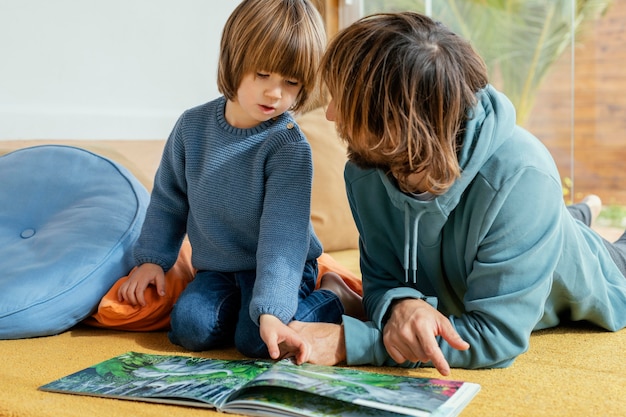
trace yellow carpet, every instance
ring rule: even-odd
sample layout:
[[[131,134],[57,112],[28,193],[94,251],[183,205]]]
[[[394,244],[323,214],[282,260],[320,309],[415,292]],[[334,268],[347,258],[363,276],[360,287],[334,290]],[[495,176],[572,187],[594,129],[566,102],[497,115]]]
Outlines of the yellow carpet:
[[[483,388],[463,412],[461,416],[626,416],[626,331],[607,333],[588,327],[579,326],[540,332],[532,337],[530,351],[520,357],[511,368],[496,370],[453,370],[450,378],[480,383]],[[203,357],[237,359],[242,357],[232,350],[204,352],[200,354],[189,353],[169,343],[164,332],[148,333],[126,333],[79,326],[60,335],[33,339],[0,341],[0,355],[4,360],[0,370],[0,416],[41,417],[74,416],[78,417],[99,416],[115,417],[142,416],[200,416],[221,415],[210,410],[43,392],[36,390],[39,386],[119,354],[132,350],[150,353],[198,355]],[[431,369],[410,370],[385,368],[362,368],[372,370],[415,376],[438,377],[437,373]]]

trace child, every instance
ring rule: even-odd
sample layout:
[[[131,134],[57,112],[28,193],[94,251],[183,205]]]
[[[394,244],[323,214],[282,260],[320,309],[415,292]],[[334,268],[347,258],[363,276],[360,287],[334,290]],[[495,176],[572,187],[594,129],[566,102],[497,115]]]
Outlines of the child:
[[[253,357],[279,357],[279,344],[286,344],[297,358],[307,354],[307,344],[287,325],[292,319],[340,323],[343,307],[337,295],[326,289],[314,291],[317,272],[317,260],[323,249],[310,224],[310,202],[312,167],[310,147],[289,112],[303,109],[316,83],[316,71],[325,47],[325,34],[321,16],[308,0],[243,0],[230,16],[223,31],[217,84],[223,97],[186,111],[177,122],[167,142],[156,177],[144,225],[134,253],[138,268],[120,288],[117,298],[135,304],[143,304],[143,294],[148,285],[155,285],[160,294],[164,295],[164,273],[174,264],[183,239],[187,235],[193,248],[192,263],[199,272],[177,300],[171,316],[170,341],[195,352],[233,344],[243,354]],[[328,288],[338,284],[331,279]]]
[[[360,322],[345,316],[343,325],[293,322],[290,326],[301,333],[313,347],[310,362],[330,364],[346,360],[349,365],[369,364],[382,365],[429,363],[447,376],[450,366],[468,368],[507,367],[528,348],[531,331],[557,326],[561,319],[586,320],[612,332],[626,327],[626,233],[615,243],[606,242],[588,226],[602,205],[596,196],[568,208],[564,205],[559,174],[549,153],[539,140],[517,125],[512,103],[489,84],[485,64],[467,41],[427,17],[409,12],[365,17],[335,36],[322,60],[321,71],[332,98],[327,110],[327,119],[335,121],[340,135],[348,143],[349,159],[345,172],[348,197],[359,233],[365,309],[371,322]]]

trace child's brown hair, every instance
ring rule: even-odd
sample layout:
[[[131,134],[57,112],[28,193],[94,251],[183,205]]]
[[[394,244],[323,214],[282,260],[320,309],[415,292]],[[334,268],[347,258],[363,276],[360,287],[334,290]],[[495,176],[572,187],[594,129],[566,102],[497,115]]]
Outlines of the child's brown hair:
[[[413,189],[408,179],[411,174],[420,173],[424,175],[425,189],[436,194],[443,194],[461,173],[457,157],[459,132],[476,102],[476,93],[488,84],[486,65],[469,43],[442,25],[425,16],[410,12],[372,15],[361,19],[335,36],[330,43],[321,64],[321,74],[334,101],[337,126],[340,136],[347,141],[350,159],[362,167],[379,167],[392,174],[403,191],[424,191]]]
[[[297,111],[303,108],[312,92],[316,91],[317,70],[326,45],[326,36],[322,18],[313,4],[308,0],[243,0],[230,16],[223,30],[218,71],[218,89],[229,100],[235,99],[242,79],[245,75],[259,71],[277,73],[285,77],[301,82],[302,86],[292,110]]]

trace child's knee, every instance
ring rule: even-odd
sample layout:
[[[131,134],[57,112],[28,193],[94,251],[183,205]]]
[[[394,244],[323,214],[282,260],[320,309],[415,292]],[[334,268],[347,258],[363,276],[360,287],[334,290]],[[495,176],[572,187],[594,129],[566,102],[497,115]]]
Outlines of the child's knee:
[[[256,332],[248,331],[237,331],[235,335],[235,346],[238,351],[245,356],[252,358],[261,358],[265,359],[269,358],[269,353],[265,344],[261,338],[257,327]]]
[[[200,317],[196,314],[188,314],[174,309],[171,315],[171,329],[168,335],[171,342],[192,351],[202,351],[232,345],[233,336],[233,332],[228,330],[226,326],[220,326],[217,322],[206,317]]]

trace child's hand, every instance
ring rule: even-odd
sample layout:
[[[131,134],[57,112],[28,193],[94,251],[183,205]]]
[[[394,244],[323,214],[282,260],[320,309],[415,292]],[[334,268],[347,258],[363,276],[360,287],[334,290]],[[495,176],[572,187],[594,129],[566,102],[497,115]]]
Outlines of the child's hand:
[[[144,294],[146,288],[150,285],[155,285],[157,292],[160,296],[165,296],[165,278],[163,269],[158,265],[149,263],[145,263],[134,269],[126,281],[120,287],[118,291],[118,299],[120,302],[125,301],[134,306],[138,304],[142,306],[146,305]]]
[[[268,349],[271,359],[281,359],[281,352],[283,357],[295,357],[296,363],[301,364],[307,361],[310,354],[310,346],[300,337],[298,333],[284,324],[276,317],[268,314],[267,314],[260,316],[260,334]]]

